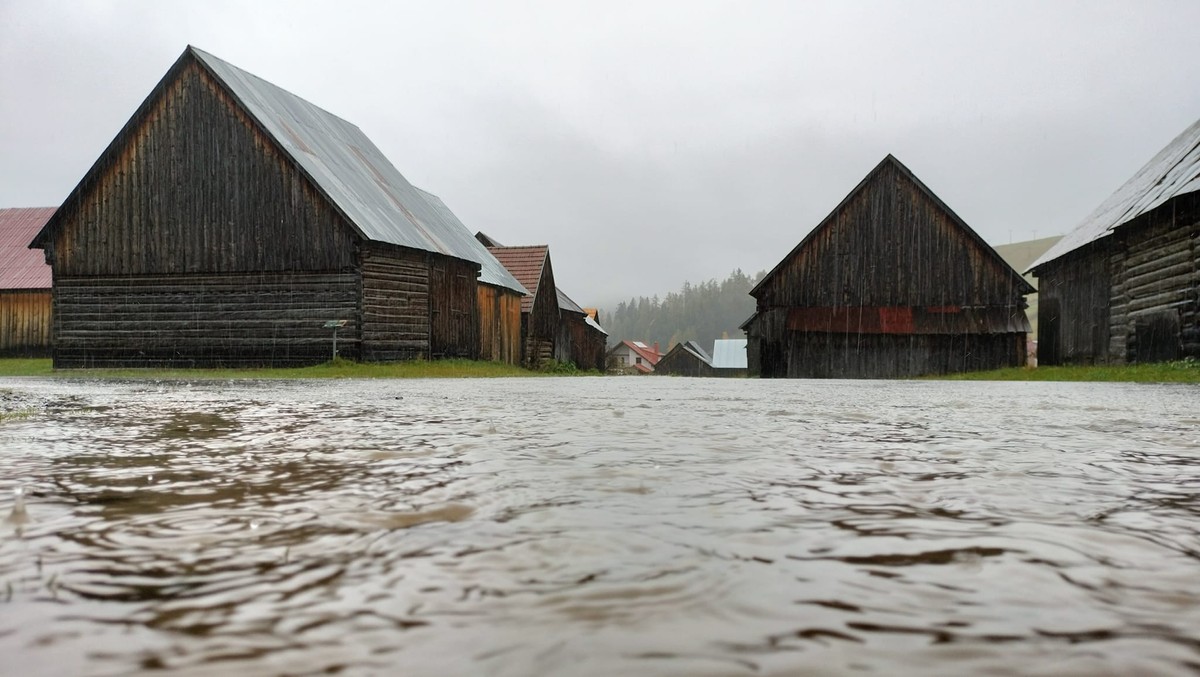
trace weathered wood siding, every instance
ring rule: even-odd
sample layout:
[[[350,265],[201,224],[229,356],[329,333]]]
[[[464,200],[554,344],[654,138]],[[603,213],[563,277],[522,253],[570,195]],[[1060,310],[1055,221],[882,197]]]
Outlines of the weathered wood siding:
[[[1102,241],[1053,262],[1039,279],[1038,341],[1038,364],[1049,366],[1070,363],[1090,364],[1108,361],[1111,278],[1109,264],[1111,253],[1108,242]]]
[[[1200,196],[1189,194],[1171,201],[1116,230],[1114,234],[1038,268],[1040,293],[1038,358],[1040,364],[1149,362],[1200,356]]]
[[[52,296],[50,290],[11,290],[0,292],[0,355],[13,356],[38,356],[49,355],[51,350]]]
[[[574,313],[569,313],[560,311],[562,316],[561,323],[562,329],[568,340],[569,351],[568,360],[576,365],[579,369],[604,371],[606,358],[606,337],[586,322],[585,316]]]
[[[455,357],[477,359],[480,349],[478,312],[477,307],[477,285],[479,264],[441,256],[433,255],[430,259],[430,316],[431,320],[430,343],[431,358]]]
[[[140,119],[122,132],[114,149],[121,151],[107,170],[72,203],[62,206],[67,218],[48,245],[56,277],[155,275],[182,273],[224,273],[270,271],[338,271],[352,268],[356,262],[354,232],[197,64],[190,61],[176,79],[166,78],[156,91],[159,97]]]
[[[787,353],[784,365],[776,365],[776,376],[795,378],[901,378],[1018,366],[1024,363],[1026,334],[902,335],[873,334],[795,333],[790,335],[783,348]]]
[[[229,366],[296,365],[324,362],[331,358],[331,331],[322,326],[329,319],[345,319],[349,323],[338,332],[339,353],[357,359],[360,340],[357,303],[359,280],[354,272],[325,274],[291,273],[99,277],[60,278],[55,281],[54,309],[55,367]]]
[[[656,375],[668,375],[694,377],[710,377],[714,375],[713,368],[688,351],[681,349],[676,350],[672,349],[656,364],[652,373]]]
[[[480,348],[479,359],[500,362],[508,364],[520,364],[521,348],[521,295],[514,291],[486,284],[477,284],[477,302],[479,313]]]
[[[1014,271],[895,159],[888,157],[752,292],[756,299],[756,314],[746,325],[749,373],[766,377],[804,377],[889,378],[1024,365],[1026,283]]]
[[[911,306],[982,305],[1023,305],[1023,299],[1010,274],[986,245],[966,236],[947,212],[927,197],[924,191],[895,166],[885,165],[865,189],[854,194],[828,221],[814,231],[803,247],[783,263],[758,293],[759,307]]]
[[[559,308],[556,289],[551,265],[548,260],[543,267],[532,309],[529,313],[522,313],[522,332],[525,337],[523,355],[523,360],[527,368],[538,369],[556,358],[556,346],[559,330]]]
[[[429,255],[418,251],[376,244],[363,247],[361,267],[362,359],[368,361],[395,361],[428,357],[430,353],[430,274]]]

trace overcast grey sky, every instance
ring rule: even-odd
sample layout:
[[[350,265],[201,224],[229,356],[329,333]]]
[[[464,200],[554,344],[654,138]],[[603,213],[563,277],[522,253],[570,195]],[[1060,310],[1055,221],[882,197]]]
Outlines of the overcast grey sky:
[[[772,267],[888,153],[894,154],[988,241],[997,244],[1064,233],[1200,115],[1200,2],[1017,2],[449,2],[105,1],[0,0],[0,207],[59,205],[187,45],[193,44],[357,124],[411,182],[440,195],[468,226],[508,244],[550,244],[558,284],[583,305],[609,305],[636,294],[663,294],[683,284]]]

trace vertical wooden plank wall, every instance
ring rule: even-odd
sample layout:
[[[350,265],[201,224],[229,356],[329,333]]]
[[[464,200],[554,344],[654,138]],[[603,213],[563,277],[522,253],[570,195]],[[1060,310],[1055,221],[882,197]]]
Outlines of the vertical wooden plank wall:
[[[479,328],[480,346],[479,359],[516,365],[520,363],[521,331],[521,314],[520,309],[521,295],[509,290],[486,284],[477,284],[477,301],[479,316]]]
[[[14,356],[41,356],[50,354],[51,342],[52,303],[50,290],[14,290],[0,293],[0,354]]]

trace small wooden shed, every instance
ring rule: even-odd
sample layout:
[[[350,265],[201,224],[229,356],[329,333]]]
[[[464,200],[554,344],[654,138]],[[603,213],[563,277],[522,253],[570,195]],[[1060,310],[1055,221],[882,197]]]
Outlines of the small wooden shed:
[[[557,289],[555,285],[548,246],[544,245],[528,246],[499,246],[487,247],[490,252],[529,293],[521,299],[522,364],[531,369],[539,369],[562,356],[558,350],[560,313]]]
[[[29,249],[29,243],[56,211],[52,208],[14,208],[0,209],[0,356],[49,356],[51,348],[52,297],[52,272],[39,251]]]
[[[595,320],[592,313],[581,307],[560,289],[556,289],[558,299],[560,316],[559,335],[557,342],[559,361],[569,361],[584,370],[605,371],[607,334]]]
[[[1200,120],[1172,141],[1030,267],[1039,284],[1037,361],[1042,365],[1171,361],[1183,357],[1200,358]]]
[[[1024,297],[1034,289],[898,159],[888,154],[750,293],[756,300],[756,313],[741,326],[747,333],[748,368],[752,376],[775,377],[892,378],[1024,365],[1026,334],[1029,330]]]
[[[699,344],[694,341],[686,341],[675,344],[654,366],[653,374],[698,377],[710,377],[715,376],[710,357]]]
[[[56,367],[267,365],[310,364],[330,359],[334,323],[341,355],[371,361],[447,357],[476,357],[480,351],[477,280],[489,254],[460,224],[451,223],[415,189],[357,127],[280,88],[193,47],[187,47],[34,240],[54,270],[54,358]]]

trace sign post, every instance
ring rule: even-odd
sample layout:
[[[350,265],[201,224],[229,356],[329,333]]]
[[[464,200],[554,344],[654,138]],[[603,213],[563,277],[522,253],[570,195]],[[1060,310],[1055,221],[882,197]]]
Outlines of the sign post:
[[[338,352],[337,349],[337,335],[338,329],[345,326],[347,322],[346,320],[329,320],[324,323],[324,328],[331,329],[333,330],[332,344],[332,359],[336,360]]]

